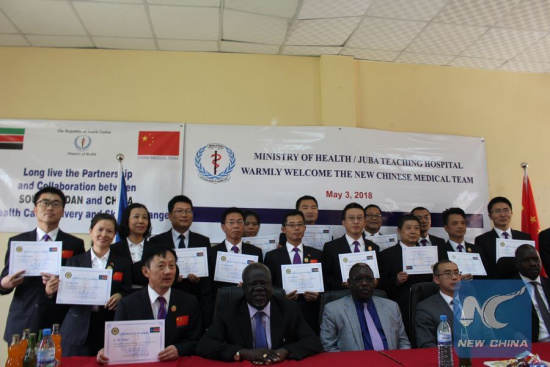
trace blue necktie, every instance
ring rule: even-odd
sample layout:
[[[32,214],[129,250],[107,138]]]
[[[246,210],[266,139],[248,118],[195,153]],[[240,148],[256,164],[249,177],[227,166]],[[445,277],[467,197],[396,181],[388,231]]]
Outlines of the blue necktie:
[[[265,328],[262,322],[262,317],[265,313],[263,311],[259,311],[254,315],[255,323],[255,348],[268,348]]]

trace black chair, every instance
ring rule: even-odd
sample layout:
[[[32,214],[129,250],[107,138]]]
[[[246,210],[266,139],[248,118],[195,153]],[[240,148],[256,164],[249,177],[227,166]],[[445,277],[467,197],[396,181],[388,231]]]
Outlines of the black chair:
[[[221,306],[228,303],[239,300],[244,297],[244,291],[242,287],[236,286],[231,287],[223,287],[218,289],[215,305],[214,315],[217,315]],[[286,294],[283,288],[273,288],[273,297],[282,300],[286,300]]]
[[[412,285],[410,289],[409,308],[409,321],[410,333],[409,338],[413,348],[416,348],[415,331],[415,326],[416,308],[418,303],[431,296],[439,292],[439,286],[432,282],[420,282]]]
[[[349,289],[343,289],[345,290],[340,290],[328,291],[321,294],[320,302],[319,317],[319,325],[322,322],[324,309],[326,304],[331,302],[342,298],[351,294]],[[380,289],[374,289],[373,294],[375,296],[383,298],[387,298],[386,292]]]

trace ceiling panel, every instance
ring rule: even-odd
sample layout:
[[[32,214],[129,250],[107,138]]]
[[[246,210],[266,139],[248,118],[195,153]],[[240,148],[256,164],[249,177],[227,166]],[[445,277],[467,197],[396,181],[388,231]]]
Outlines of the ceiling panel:
[[[350,36],[352,32],[357,26],[361,18],[357,17],[348,17],[346,18],[314,19],[315,20],[300,20],[295,22],[288,38],[286,44],[291,45],[315,45],[342,46]]]
[[[512,58],[524,50],[546,34],[543,32],[517,30],[496,28],[492,28],[462,54],[462,56],[469,56],[485,58],[500,59],[508,59]]]
[[[182,7],[170,6],[160,6],[150,5],[149,10],[155,34],[158,38],[171,39],[206,40],[217,40],[219,36],[219,9],[215,8]]]
[[[8,18],[25,34],[60,35],[85,35],[86,33],[75,13],[67,1],[46,0],[0,0],[0,7]]]
[[[425,26],[425,22],[386,19],[367,17],[363,21],[359,27],[347,43],[347,46],[361,48],[399,51],[404,49]]]
[[[367,60],[391,62],[395,60],[399,54],[399,51],[394,51],[374,50],[346,47],[341,54],[345,55],[354,56],[355,58]]]
[[[17,47],[21,46],[21,47],[30,45],[22,35],[16,35],[0,34],[0,46],[6,46],[10,47],[15,46]]]
[[[149,21],[145,10],[145,6],[141,5],[104,3],[78,2],[74,2],[74,6],[88,31],[92,36],[130,37],[139,38],[152,37]]]
[[[406,49],[408,51],[423,53],[429,53],[447,55],[457,55],[471,45],[489,29],[486,27],[476,26],[458,25],[435,23],[431,23],[418,35]]]
[[[353,16],[363,16],[373,0],[303,0],[302,6],[298,18],[301,19],[330,18]]]
[[[216,7],[220,7],[220,0],[145,0],[146,3],[151,4],[161,4],[170,5],[191,6],[195,6]]]
[[[446,7],[432,20],[436,22],[488,26],[493,26],[508,13],[519,4],[519,0],[450,0]]]
[[[223,34],[222,39],[225,41],[237,41],[280,45],[284,40],[290,23],[287,19],[253,14],[230,10],[225,10],[223,16]]]
[[[521,61],[544,62],[550,62],[550,36],[545,36],[545,37],[536,42],[524,51],[515,57],[514,60]]]
[[[367,15],[370,16],[396,19],[415,20],[429,21],[440,11],[447,1],[448,0],[374,0],[374,1],[367,11]]]
[[[550,30],[550,5],[548,0],[529,0],[522,2],[502,19],[502,20],[497,23],[498,28],[499,27],[528,30],[543,30],[547,31]]]
[[[17,33],[19,32],[15,27],[4,14],[0,11],[0,33]]]
[[[266,15],[289,18],[293,18],[296,12],[298,0],[279,0],[275,1],[271,0],[225,0],[225,8]]]

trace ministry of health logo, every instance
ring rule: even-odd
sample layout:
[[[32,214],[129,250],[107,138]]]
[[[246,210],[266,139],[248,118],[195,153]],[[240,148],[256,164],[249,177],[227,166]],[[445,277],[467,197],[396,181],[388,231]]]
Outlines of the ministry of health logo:
[[[86,135],[80,135],[76,137],[74,141],[74,146],[78,149],[76,150],[85,151],[90,147],[92,141],[90,137]]]
[[[201,179],[213,183],[227,182],[231,178],[230,174],[235,167],[236,160],[233,151],[228,147],[222,144],[214,143],[210,143],[198,150],[195,157],[195,165]]]

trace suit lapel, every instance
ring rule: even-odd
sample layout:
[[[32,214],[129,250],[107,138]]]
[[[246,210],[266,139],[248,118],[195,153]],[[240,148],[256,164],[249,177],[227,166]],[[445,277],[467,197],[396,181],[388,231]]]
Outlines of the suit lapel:
[[[91,253],[92,249],[91,249],[87,251],[81,260],[81,263],[82,267],[92,268]]]
[[[361,329],[360,324],[355,305],[351,296],[347,296],[343,304],[344,308],[344,312],[347,319],[351,327],[354,339],[358,347],[358,350],[363,350],[365,349],[363,341]]]
[[[248,310],[247,303],[244,299],[240,303],[238,310],[238,324],[241,328],[246,349],[253,349],[254,347],[253,337],[252,333],[250,315]]]
[[[385,336],[388,344],[388,349],[397,349],[398,345],[395,345],[393,336],[396,335],[392,328],[392,326],[390,322],[390,318],[387,311],[376,297],[372,297],[373,301]]]
[[[279,342],[282,337],[282,326],[283,328],[282,312],[280,309],[279,305],[272,297],[271,304],[271,308],[270,312],[271,318],[270,326],[271,330],[271,342],[272,344],[271,349],[279,349]]]

